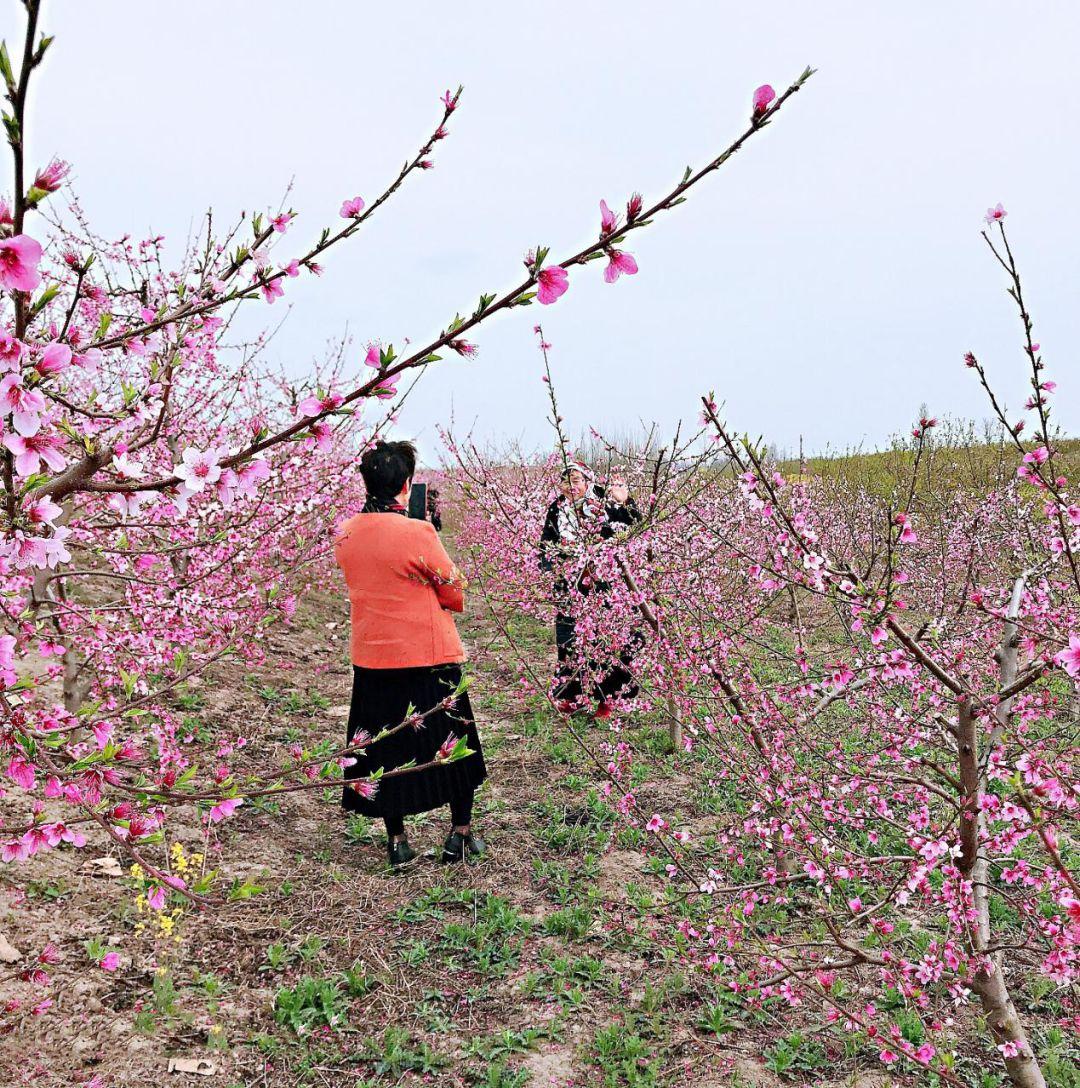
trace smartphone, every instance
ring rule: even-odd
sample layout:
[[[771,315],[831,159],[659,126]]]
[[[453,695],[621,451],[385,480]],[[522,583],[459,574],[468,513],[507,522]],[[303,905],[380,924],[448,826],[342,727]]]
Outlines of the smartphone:
[[[408,511],[408,516],[413,519],[426,520],[427,516],[427,483],[413,483],[410,493]]]

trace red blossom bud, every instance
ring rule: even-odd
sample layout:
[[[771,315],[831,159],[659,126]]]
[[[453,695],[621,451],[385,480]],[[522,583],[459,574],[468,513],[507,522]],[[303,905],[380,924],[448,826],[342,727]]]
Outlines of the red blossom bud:
[[[776,94],[771,85],[765,84],[756,89],[753,96],[753,118],[760,118],[767,110],[772,102],[776,99]]]

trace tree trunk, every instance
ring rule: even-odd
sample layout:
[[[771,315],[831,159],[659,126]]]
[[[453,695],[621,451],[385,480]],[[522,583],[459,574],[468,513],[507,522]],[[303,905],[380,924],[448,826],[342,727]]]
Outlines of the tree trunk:
[[[987,961],[990,967],[979,970],[972,977],[970,985],[979,998],[996,1044],[1009,1046],[1019,1052],[1004,1059],[1011,1082],[1018,1088],[1046,1088],[1046,1083],[1005,982],[1001,954],[988,954],[991,942],[987,859],[980,847],[984,822],[980,801],[986,785],[985,767],[979,757],[978,724],[968,698],[959,705],[957,735],[962,801],[960,829],[962,851],[958,866],[963,876],[972,883],[976,920],[971,935],[972,950]],[[1015,630],[1010,637],[1007,623],[1006,639],[1015,638]],[[995,725],[995,733],[1002,724],[1000,718]],[[1012,651],[1014,666],[1016,652]]]
[[[677,752],[682,744],[682,723],[677,703],[674,697],[667,698],[667,706],[669,718],[669,736],[673,751]]]
[[[38,568],[34,571],[30,594],[30,605],[35,612],[42,607],[48,608],[48,619],[53,627],[55,641],[64,647],[63,660],[63,681],[62,690],[65,709],[72,714],[78,713],[86,694],[85,685],[79,678],[83,660],[72,644],[70,637],[64,631],[58,615],[53,605],[59,601],[63,602],[66,596],[63,581],[55,578],[56,571],[45,568]],[[54,523],[58,526],[65,526],[73,513],[73,505],[70,498],[62,502],[62,511]],[[52,591],[55,584],[57,592]]]

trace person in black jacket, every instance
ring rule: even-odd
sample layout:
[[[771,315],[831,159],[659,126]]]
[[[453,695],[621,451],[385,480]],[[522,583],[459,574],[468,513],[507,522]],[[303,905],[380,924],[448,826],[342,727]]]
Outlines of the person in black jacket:
[[[432,488],[428,489],[426,504],[428,519],[437,532],[442,530],[442,522],[439,501],[439,490]]]
[[[569,713],[581,708],[584,698],[580,675],[583,664],[579,657],[575,637],[575,623],[572,611],[572,594],[606,593],[611,587],[592,576],[588,563],[568,577],[567,567],[580,551],[590,533],[609,540],[642,519],[622,474],[612,474],[606,488],[596,483],[590,470],[581,461],[571,461],[563,474],[562,493],[549,505],[541,538],[541,569],[554,573],[555,631],[559,666],[556,674],[554,695],[560,712]],[[615,663],[610,664],[592,685],[592,693],[599,703],[594,716],[602,720],[611,716],[611,698],[620,693],[632,698],[638,689],[629,670],[634,650],[640,642],[640,634],[636,632]]]

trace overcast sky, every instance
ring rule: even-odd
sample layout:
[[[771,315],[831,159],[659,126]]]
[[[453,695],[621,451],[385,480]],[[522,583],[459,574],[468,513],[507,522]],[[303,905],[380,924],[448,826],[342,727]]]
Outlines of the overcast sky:
[[[211,203],[222,221],[242,208],[274,206],[291,180],[299,219],[286,239],[297,253],[350,195],[373,198],[432,128],[443,90],[463,82],[466,91],[432,171],[414,178],[351,244],[328,257],[325,276],[288,282],[289,317],[270,354],[298,374],[347,326],[359,340],[424,342],[480,295],[518,282],[523,252],[540,241],[567,255],[597,236],[600,198],[619,208],[635,188],[654,198],[716,154],[743,127],[756,85],[784,87],[809,63],[820,71],[768,129],[678,208],[632,238],[640,273],[607,286],[599,263],[572,272],[570,291],[555,305],[500,316],[476,335],[481,355],[433,367],[403,414],[400,434],[418,437],[428,458],[437,453],[436,424],[450,418],[484,438],[550,443],[533,323],[542,316],[570,430],[694,418],[701,392],[714,388],[732,424],[790,448],[872,446],[907,426],[924,400],[935,413],[984,418],[987,409],[960,356],[969,348],[981,356],[1010,406],[1027,396],[1019,324],[979,232],[987,205],[1003,201],[1049,371],[1060,383],[1061,423],[1080,431],[1078,155],[1077,51],[1080,46],[1080,6],[1066,2],[752,3],[372,4],[338,0],[45,0],[45,28],[58,36],[32,99],[31,159],[69,158],[84,207],[101,234],[165,232],[178,254],[188,230]],[[20,4],[3,0],[5,37],[18,38]],[[281,302],[255,315],[268,323],[283,316]]]

